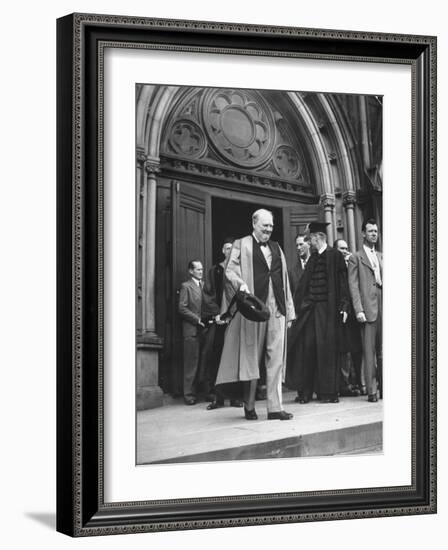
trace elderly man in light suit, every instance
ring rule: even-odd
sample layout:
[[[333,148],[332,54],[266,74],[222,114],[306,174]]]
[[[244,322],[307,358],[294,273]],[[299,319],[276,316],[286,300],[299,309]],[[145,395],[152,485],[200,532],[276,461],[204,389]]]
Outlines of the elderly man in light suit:
[[[290,290],[285,257],[278,243],[270,240],[274,224],[272,212],[261,208],[252,215],[253,233],[234,242],[225,273],[226,280],[224,297],[229,301],[236,290],[252,293],[266,304],[270,312],[269,321],[258,323],[247,319],[237,312],[227,328],[216,384],[225,384],[235,382],[245,382],[245,419],[256,420],[255,399],[257,380],[260,375],[260,364],[264,361],[266,369],[267,401],[267,420],[290,420],[293,415],[282,409],[282,383],[286,360],[286,330],[295,317],[294,306]]]
[[[378,382],[380,383],[380,396],[382,396],[382,297],[383,260],[382,254],[376,250],[376,244],[378,240],[378,226],[376,221],[372,218],[365,221],[362,226],[362,233],[364,241],[362,248],[350,257],[348,263],[348,270],[349,286],[356,318],[362,325],[362,336],[364,368],[368,398],[368,402],[376,402]]]

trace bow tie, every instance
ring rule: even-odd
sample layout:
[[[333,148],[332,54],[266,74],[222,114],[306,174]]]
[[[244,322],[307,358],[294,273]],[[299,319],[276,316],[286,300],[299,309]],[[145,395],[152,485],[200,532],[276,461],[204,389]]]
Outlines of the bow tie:
[[[261,247],[265,247],[269,244],[266,242],[258,242],[258,245]]]

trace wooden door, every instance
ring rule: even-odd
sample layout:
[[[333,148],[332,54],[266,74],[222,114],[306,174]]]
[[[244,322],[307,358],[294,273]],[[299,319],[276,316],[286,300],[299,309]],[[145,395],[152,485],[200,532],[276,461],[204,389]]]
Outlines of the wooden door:
[[[171,355],[172,359],[172,383],[173,393],[179,395],[183,394],[183,363],[182,350],[183,346],[182,331],[182,322],[178,313],[178,299],[181,283],[188,278],[188,262],[192,260],[200,260],[204,267],[204,275],[211,264],[211,198],[209,194],[188,183],[176,181],[173,185],[172,193],[173,201],[172,209],[173,217],[173,286],[172,291],[175,298],[172,302],[172,325],[173,329],[172,342],[173,347]]]

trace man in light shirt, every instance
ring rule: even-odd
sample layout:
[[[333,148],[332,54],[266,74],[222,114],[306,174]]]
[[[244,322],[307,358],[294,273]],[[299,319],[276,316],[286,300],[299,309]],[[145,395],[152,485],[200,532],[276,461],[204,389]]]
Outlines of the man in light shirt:
[[[383,261],[382,254],[375,249],[378,239],[378,225],[375,219],[371,218],[362,224],[363,246],[349,258],[348,266],[349,286],[356,318],[362,326],[362,334],[364,369],[369,402],[376,402],[378,386],[380,383],[380,398],[382,394],[382,293]]]

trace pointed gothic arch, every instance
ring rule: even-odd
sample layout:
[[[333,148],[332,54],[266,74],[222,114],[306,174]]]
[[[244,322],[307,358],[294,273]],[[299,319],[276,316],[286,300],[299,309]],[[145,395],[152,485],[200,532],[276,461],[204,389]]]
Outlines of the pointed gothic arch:
[[[137,181],[137,386],[137,408],[147,408],[161,404],[163,391],[174,391],[176,384],[169,367],[175,360],[175,293],[178,275],[175,268],[176,208],[191,208],[197,224],[209,224],[210,195],[224,198],[230,196],[276,206],[284,211],[283,233],[297,231],[306,220],[318,214],[329,223],[328,236],[330,243],[337,237],[345,238],[353,250],[358,244],[357,230],[362,215],[370,205],[363,183],[370,166],[366,166],[365,137],[374,123],[364,118],[363,126],[356,128],[347,113],[347,101],[334,94],[249,90],[212,89],[174,86],[140,85],[136,93]],[[365,106],[361,100],[349,104],[362,111]],[[178,189],[192,190],[181,200]]]

